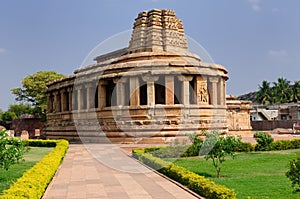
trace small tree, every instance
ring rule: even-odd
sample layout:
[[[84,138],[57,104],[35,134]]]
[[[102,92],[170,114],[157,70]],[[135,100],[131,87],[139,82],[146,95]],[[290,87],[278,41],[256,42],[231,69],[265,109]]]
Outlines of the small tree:
[[[8,111],[13,112],[14,112],[17,117],[19,118],[24,114],[34,114],[34,108],[29,104],[19,103],[21,104],[11,104],[9,107]]]
[[[16,95],[16,101],[25,102],[29,103],[30,104],[34,107],[36,113],[40,114],[40,115],[44,114],[44,109],[46,109],[46,104],[47,98],[46,100],[45,90],[47,89],[47,85],[46,84],[55,80],[57,80],[65,77],[66,76],[61,74],[54,72],[56,71],[40,71],[36,73],[31,75],[26,76],[22,81],[22,87],[18,88],[15,88],[11,89],[11,92]]]
[[[271,136],[270,134],[266,134],[261,132],[256,132],[254,135],[254,137],[257,142],[257,144],[255,146],[255,150],[258,151],[267,151],[272,150],[273,146],[274,140]]]
[[[230,157],[234,158],[235,154],[234,152],[237,146],[239,146],[241,139],[240,137],[236,138],[233,136],[220,136],[218,132],[217,131],[209,133],[206,133],[206,138],[204,142],[200,151],[200,154],[205,155],[206,160],[212,159],[213,163],[213,167],[214,166],[217,173],[217,178],[220,178],[221,175],[220,175],[223,162],[225,161],[227,156],[232,156]]]
[[[16,163],[23,158],[23,155],[26,150],[26,142],[22,140],[18,139],[9,138],[7,133],[6,130],[2,130],[1,132],[0,130],[0,168],[7,170],[9,169],[9,167]]]
[[[4,112],[1,116],[1,120],[6,121],[10,121],[17,118],[16,114],[15,113],[10,111],[8,111]]]
[[[290,180],[292,183],[292,187],[296,189],[295,190],[296,192],[300,192],[300,157],[297,157],[296,159],[289,161],[288,168],[289,166],[289,170],[286,173],[286,175]]]
[[[198,156],[203,143],[203,140],[195,133],[191,133],[193,134],[188,134],[189,139],[192,143],[187,149],[182,156],[184,157],[197,156]]]

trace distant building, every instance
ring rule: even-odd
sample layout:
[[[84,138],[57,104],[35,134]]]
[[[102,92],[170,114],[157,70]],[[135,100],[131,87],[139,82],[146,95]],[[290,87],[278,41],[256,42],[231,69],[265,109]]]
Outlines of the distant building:
[[[261,106],[253,105],[253,109],[250,112],[250,120],[253,121],[257,121],[272,120],[276,120],[278,116],[278,110],[276,109],[277,110],[270,109],[264,106]]]
[[[283,104],[279,106],[278,111],[278,119],[283,120],[300,120],[300,104],[298,103],[292,103],[290,104]]]
[[[282,104],[266,106],[258,105],[253,105],[253,108],[250,113],[251,123],[252,128],[253,126],[253,130],[266,130],[283,129],[288,129],[286,130],[281,130],[283,134],[284,133],[291,132],[296,132],[296,130],[294,130],[300,128],[300,104],[298,103],[289,103],[285,104]],[[298,133],[300,131],[298,130],[297,130]]]
[[[269,105],[270,106],[260,105],[253,105],[253,108],[250,113],[251,114],[250,119],[251,117],[251,121],[255,121],[272,120],[300,120],[300,104],[298,103],[286,103],[288,104]]]

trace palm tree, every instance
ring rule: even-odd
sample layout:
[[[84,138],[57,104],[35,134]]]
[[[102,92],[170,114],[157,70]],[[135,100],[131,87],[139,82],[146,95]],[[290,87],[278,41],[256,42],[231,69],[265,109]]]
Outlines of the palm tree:
[[[291,88],[291,96],[290,100],[293,102],[297,102],[300,101],[300,81],[295,81],[293,86]]]
[[[282,77],[280,78],[278,78],[277,82],[273,82],[274,86],[274,93],[275,103],[279,103],[278,104],[282,103],[286,103],[290,102],[291,94],[291,92],[290,81]]]
[[[267,105],[271,104],[272,100],[272,92],[270,86],[270,82],[269,82],[265,80],[262,83],[262,85],[259,85],[259,89],[256,95],[256,97],[257,101],[261,104]]]

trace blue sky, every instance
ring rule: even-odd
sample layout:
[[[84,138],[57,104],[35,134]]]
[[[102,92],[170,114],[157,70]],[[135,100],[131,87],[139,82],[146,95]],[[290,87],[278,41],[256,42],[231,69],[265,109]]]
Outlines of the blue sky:
[[[1,70],[0,87],[0,108],[5,111],[11,103],[15,103],[14,96],[10,93],[10,89],[21,86],[20,82],[23,77],[41,70],[52,70],[69,75],[76,69],[80,68],[83,61],[90,51],[100,43],[111,36],[131,29],[138,12],[155,8],[162,9],[174,9],[178,17],[182,19],[186,34],[194,39],[208,51],[216,63],[222,64],[228,69],[230,78],[227,83],[227,94],[233,94],[237,95],[256,90],[262,80],[276,81],[278,77],[284,77],[292,81],[300,79],[299,67],[300,63],[300,1],[296,0],[283,1],[279,0],[220,0],[216,1],[202,0],[88,0],[29,0],[25,1],[9,0],[0,0],[0,66]]]

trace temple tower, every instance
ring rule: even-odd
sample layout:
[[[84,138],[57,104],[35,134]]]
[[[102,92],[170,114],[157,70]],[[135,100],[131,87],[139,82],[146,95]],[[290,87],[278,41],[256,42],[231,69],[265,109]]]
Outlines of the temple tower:
[[[46,92],[48,97],[47,122],[46,133],[48,138],[63,138],[71,140],[83,140],[94,141],[106,138],[113,142],[124,143],[166,143],[175,138],[184,136],[188,133],[196,132],[200,134],[202,130],[218,130],[226,132],[228,130],[226,118],[226,89],[227,71],[222,65],[202,62],[200,57],[188,51],[187,40],[185,36],[182,21],[178,19],[173,10],[154,10],[140,12],[134,22],[131,38],[128,47],[93,58],[96,63],[77,70],[69,77],[49,84]]]

